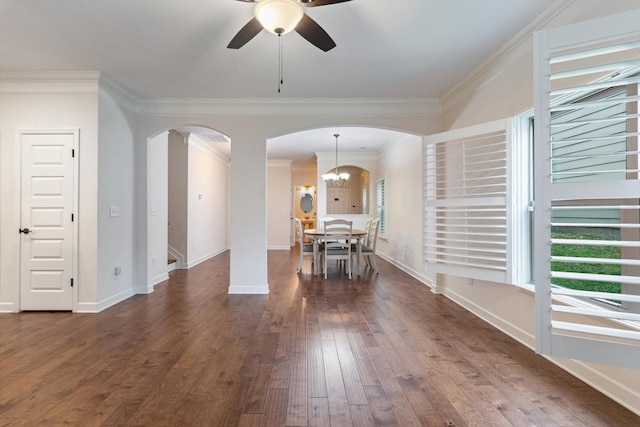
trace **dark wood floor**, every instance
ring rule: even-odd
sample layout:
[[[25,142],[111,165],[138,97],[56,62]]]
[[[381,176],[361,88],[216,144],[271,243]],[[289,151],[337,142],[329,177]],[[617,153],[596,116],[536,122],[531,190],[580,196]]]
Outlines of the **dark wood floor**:
[[[380,275],[370,273],[346,282],[335,269],[330,271],[328,281],[308,274],[310,266],[306,259],[302,275],[295,272],[296,253],[276,250],[269,253],[269,281],[271,292],[268,296],[227,295],[229,257],[226,253],[187,271],[177,271],[151,295],[136,296],[98,314],[46,313],[25,313],[0,315],[0,426],[68,425],[85,426],[350,426],[640,426],[640,418],[443,297],[432,294],[429,289],[384,261],[379,260]]]

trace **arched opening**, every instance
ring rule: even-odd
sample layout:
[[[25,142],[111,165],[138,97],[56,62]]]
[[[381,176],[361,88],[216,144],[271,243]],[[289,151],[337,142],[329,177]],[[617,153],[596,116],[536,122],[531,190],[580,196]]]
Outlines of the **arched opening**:
[[[146,201],[147,249],[147,288],[152,291],[154,285],[167,279],[169,272],[175,269],[188,269],[228,249],[229,245],[228,236],[230,139],[223,134],[207,127],[195,125],[180,125],[159,132],[148,138],[147,151]]]
[[[338,126],[303,130],[267,139],[267,158],[269,162],[290,160],[291,186],[285,189],[277,189],[274,185],[268,184],[267,204],[272,205],[274,198],[271,192],[278,191],[292,192],[291,203],[291,216],[280,220],[290,222],[290,239],[292,247],[296,241],[293,218],[297,217],[304,221],[309,221],[308,228],[320,227],[323,219],[328,216],[350,218],[356,227],[363,227],[368,217],[376,215],[376,181],[383,176],[387,167],[380,159],[389,158],[388,148],[395,144],[402,144],[410,141],[413,146],[421,141],[418,136],[401,131],[363,126]],[[348,200],[339,207],[333,202],[336,197],[335,193],[345,189],[332,189],[325,184],[321,174],[333,171],[336,165],[336,145],[335,134],[339,134],[338,153],[338,164],[340,172],[345,171],[351,175],[347,183]],[[309,219],[298,216],[295,205],[299,202],[300,188],[314,188],[314,212]],[[268,218],[268,226],[272,240],[276,230],[287,230],[286,225],[273,226],[275,216]],[[268,211],[277,212],[276,207],[268,207]]]
[[[352,214],[369,214],[370,192],[369,188],[370,182],[370,174],[368,170],[357,166],[340,166],[340,172],[345,172],[349,174],[349,178],[345,182],[341,182],[337,185],[330,180],[320,184],[326,187],[326,208],[327,215]],[[326,172],[332,171],[332,169]]]

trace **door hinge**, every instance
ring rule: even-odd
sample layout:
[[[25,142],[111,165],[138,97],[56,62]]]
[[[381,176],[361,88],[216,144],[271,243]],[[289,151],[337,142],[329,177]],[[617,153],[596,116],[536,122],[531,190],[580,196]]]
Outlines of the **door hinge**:
[[[71,217],[71,221],[74,222],[74,215],[72,212]]]
[[[72,158],[76,157],[75,156],[75,149],[72,149]]]
[[[70,280],[70,286],[73,287],[74,285],[74,280],[72,277]]]

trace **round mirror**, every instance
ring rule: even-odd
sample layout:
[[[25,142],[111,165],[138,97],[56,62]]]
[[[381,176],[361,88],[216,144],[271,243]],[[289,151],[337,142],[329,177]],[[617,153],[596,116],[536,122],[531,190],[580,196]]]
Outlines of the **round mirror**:
[[[311,194],[305,193],[301,198],[300,203],[300,207],[305,214],[310,213],[313,209],[313,198]]]

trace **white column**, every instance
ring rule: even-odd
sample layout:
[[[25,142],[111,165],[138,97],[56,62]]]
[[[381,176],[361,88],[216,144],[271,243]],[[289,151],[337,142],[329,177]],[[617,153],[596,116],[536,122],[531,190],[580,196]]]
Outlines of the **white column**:
[[[234,136],[231,142],[231,180],[230,203],[230,279],[229,294],[269,294],[267,278],[267,228],[266,205],[266,140],[257,137]]]

